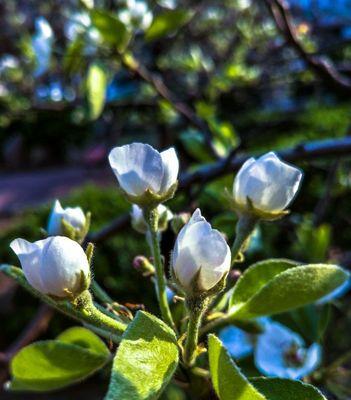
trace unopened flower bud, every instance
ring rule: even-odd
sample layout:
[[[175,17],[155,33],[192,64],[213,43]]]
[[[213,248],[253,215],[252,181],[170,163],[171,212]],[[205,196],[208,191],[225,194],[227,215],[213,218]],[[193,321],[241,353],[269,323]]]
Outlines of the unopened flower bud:
[[[140,256],[136,256],[133,261],[133,266],[136,270],[141,272],[144,275],[154,275],[155,271],[155,269],[154,267],[148,259],[144,256],[138,255]]]
[[[80,207],[70,208],[72,207],[63,208],[58,200],[56,200],[50,215],[47,228],[47,232],[49,236],[55,236],[59,235],[70,236],[67,231],[66,233],[65,225],[71,227],[73,231],[79,232],[83,232],[86,226],[87,221],[86,217],[84,213]]]
[[[120,186],[124,192],[129,201],[142,207],[154,208],[159,204],[173,197],[177,184],[177,179],[179,168],[179,162],[174,148],[159,152],[149,145],[140,143],[134,143],[114,148],[109,155],[109,161],[112,169],[116,176]]]
[[[148,232],[148,225],[144,217],[143,210],[138,206],[134,204],[132,207],[131,215],[132,225],[135,230],[140,233],[144,234]],[[157,208],[158,216],[158,232],[162,232],[166,230],[168,226],[168,222],[173,218],[173,214],[165,205],[159,204]]]
[[[212,228],[202,215],[198,208],[193,214],[190,220],[182,229],[178,235],[172,257],[172,266],[174,277],[177,282],[186,293],[190,295],[208,292],[216,289],[217,285],[226,277],[230,268],[231,254],[230,250],[225,240],[220,232]]]
[[[89,287],[90,281],[90,270],[88,260],[81,246],[76,242],[66,237],[60,236],[49,237],[49,238],[32,243],[22,239],[16,239],[10,243],[10,247],[16,254],[20,260],[23,271],[28,282],[37,290],[44,294],[62,298],[72,299],[76,297],[83,291]]]
[[[259,218],[268,219],[274,219],[283,215],[286,213],[285,209],[291,203],[299,188],[302,177],[302,172],[298,169],[281,161],[274,152],[269,152],[256,160],[253,158],[248,159],[241,168],[235,178],[233,188],[233,196],[236,209],[241,213],[254,214]]]

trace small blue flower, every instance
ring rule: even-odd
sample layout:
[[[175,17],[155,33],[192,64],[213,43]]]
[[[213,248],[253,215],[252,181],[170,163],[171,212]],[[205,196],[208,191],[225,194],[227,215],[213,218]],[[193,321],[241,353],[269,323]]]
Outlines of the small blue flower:
[[[255,364],[258,370],[266,376],[293,379],[299,379],[312,373],[321,364],[321,348],[319,344],[315,343],[308,348],[306,348],[304,341],[301,336],[279,323],[273,321],[265,324],[265,332],[258,337],[254,355]]]
[[[227,349],[230,355],[236,359],[241,359],[246,357],[253,353],[254,347],[254,343],[255,335],[251,335],[238,328],[234,326],[230,326],[220,330],[219,337],[222,342]]]

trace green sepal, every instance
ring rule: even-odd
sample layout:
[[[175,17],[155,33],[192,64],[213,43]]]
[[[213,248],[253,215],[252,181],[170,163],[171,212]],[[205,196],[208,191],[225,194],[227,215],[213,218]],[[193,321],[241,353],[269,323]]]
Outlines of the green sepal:
[[[130,203],[139,205],[143,209],[150,210],[156,208],[160,204],[165,202],[174,197],[175,192],[178,186],[178,180],[169,188],[167,192],[163,193],[162,195],[155,193],[148,188],[142,195],[138,196],[134,196],[127,193],[121,189],[124,196]]]

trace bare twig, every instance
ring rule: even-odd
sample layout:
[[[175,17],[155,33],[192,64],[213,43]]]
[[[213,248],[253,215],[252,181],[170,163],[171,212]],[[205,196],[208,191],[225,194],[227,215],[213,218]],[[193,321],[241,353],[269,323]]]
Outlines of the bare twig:
[[[299,40],[296,28],[294,24],[293,19],[288,2],[285,0],[264,0],[272,16],[277,27],[284,37],[288,45],[290,45],[312,70],[329,86],[339,92],[350,94],[351,92],[351,80],[340,73],[329,59],[307,52]]]
[[[121,57],[123,65],[137,76],[149,84],[155,89],[159,96],[169,102],[178,113],[182,116],[193,126],[201,131],[212,155],[217,159],[219,159],[219,155],[213,145],[212,140],[212,132],[207,122],[197,116],[195,112],[185,103],[176,98],[176,97],[165,84],[161,77],[151,72],[135,58],[127,57],[122,55]]]
[[[351,156],[351,137],[346,137],[341,139],[318,141],[303,143],[288,149],[276,152],[281,158],[289,162],[325,158],[329,158],[345,156]],[[212,181],[221,176],[235,172],[250,156],[246,154],[237,155],[233,159],[233,152],[229,156],[215,163],[205,165],[194,172],[181,174],[179,181],[179,190],[185,190],[194,184],[205,183]],[[90,241],[101,242],[113,236],[122,229],[126,227],[129,222],[129,215],[123,215],[114,220],[100,231],[92,234],[88,239]]]

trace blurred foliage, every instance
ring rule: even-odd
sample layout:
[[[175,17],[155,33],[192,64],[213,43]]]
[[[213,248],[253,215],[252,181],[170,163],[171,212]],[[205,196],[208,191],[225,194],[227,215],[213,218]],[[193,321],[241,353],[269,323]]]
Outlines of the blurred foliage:
[[[164,83],[175,99],[195,111],[196,117],[205,122],[213,146],[219,156],[225,156],[238,146],[243,151],[254,154],[273,149],[282,149],[310,140],[332,139],[350,134],[350,98],[332,91],[313,74],[282,39],[262,2],[251,0],[221,0],[214,2],[115,0],[72,0],[39,2],[34,0],[8,0],[0,3],[0,38],[0,163],[2,167],[24,168],[85,161],[85,149],[103,146],[105,151],[114,145],[137,141],[145,141],[161,148],[176,144],[183,170],[191,171],[214,159],[203,131],[178,113],[171,101],[157,94],[157,84]],[[328,160],[299,163],[305,174],[302,189],[289,216],[275,223],[264,223],[256,230],[243,267],[267,257],[287,257],[306,262],[332,261],[350,267],[351,180],[349,160],[332,162]],[[97,247],[93,264],[94,276],[120,302],[144,303],[147,308],[156,312],[153,284],[140,276],[131,266],[134,255],[148,253],[143,238],[129,228]],[[332,362],[350,347],[349,331],[351,327],[350,296],[328,308],[312,306],[278,317],[310,342],[319,339],[326,345],[325,364]],[[347,67],[351,60],[351,46],[344,32],[351,25],[343,19],[340,26],[323,24],[325,13],[312,9],[293,8],[297,32],[306,49],[331,57],[339,65]],[[199,205],[208,219],[232,241],[236,217],[228,208],[223,189],[231,190],[233,176],[226,176],[205,185],[199,184],[180,194],[169,204],[173,211],[187,211]],[[63,205],[77,205],[92,213],[92,232],[130,209],[114,187],[105,189],[87,186],[77,190],[63,201]],[[35,241],[41,237],[39,227],[45,227],[50,205],[24,211],[0,232],[0,260],[17,264],[17,260],[8,247],[9,242],[18,236]],[[12,312],[0,331],[0,346],[5,347],[19,332],[20,327],[33,316],[38,302],[22,291],[16,291],[13,308],[0,310],[4,314]],[[330,387],[341,393],[349,393],[350,389],[345,383],[350,375],[350,365],[346,363],[343,373],[330,378]],[[47,335],[52,338],[71,322],[60,316],[55,316]],[[163,396],[165,400],[184,400],[183,392],[171,385]],[[167,231],[162,242],[164,254],[169,254],[174,242],[173,234]],[[151,73],[156,81],[152,85],[134,71],[138,67]],[[333,6],[329,13],[336,18],[338,10]]]

